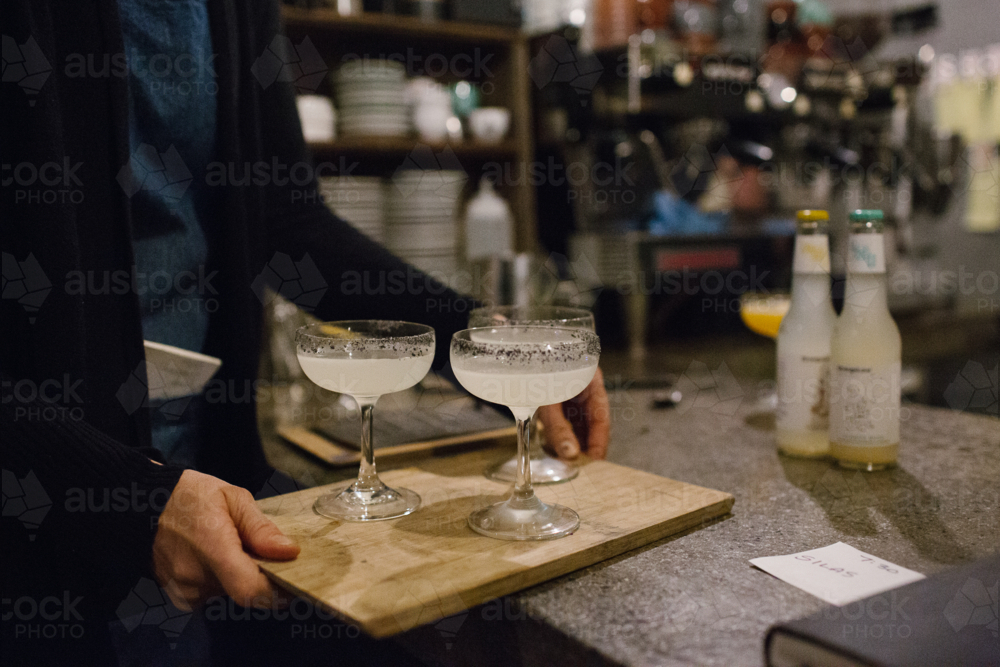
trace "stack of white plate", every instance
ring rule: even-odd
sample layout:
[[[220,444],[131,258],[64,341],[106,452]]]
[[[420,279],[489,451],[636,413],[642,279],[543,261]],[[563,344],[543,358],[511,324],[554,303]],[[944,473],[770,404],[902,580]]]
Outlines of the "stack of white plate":
[[[443,273],[447,279],[458,270],[458,213],[461,194],[467,177],[463,171],[413,169],[398,171],[392,177],[386,200],[386,246],[396,254],[423,271]]]
[[[381,178],[352,176],[348,177],[325,177],[318,179],[318,187],[323,200],[334,213],[377,242],[383,243],[385,239],[385,227],[384,184]]]
[[[349,61],[341,66],[332,77],[339,111],[338,118],[340,132],[345,135],[386,136],[407,136],[411,127],[411,116],[405,93],[405,67],[399,62],[382,59],[365,59]]]

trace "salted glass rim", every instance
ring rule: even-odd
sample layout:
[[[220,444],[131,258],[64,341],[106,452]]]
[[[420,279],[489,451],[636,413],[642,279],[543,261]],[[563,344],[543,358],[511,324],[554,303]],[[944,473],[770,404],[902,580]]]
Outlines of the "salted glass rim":
[[[338,321],[315,322],[298,328],[295,333],[296,353],[311,356],[323,356],[323,350],[334,353],[347,347],[373,345],[384,349],[384,346],[430,346],[432,354],[436,336],[434,328],[427,325],[399,320],[344,320]],[[335,327],[343,331],[334,332],[322,332],[325,327]],[[406,332],[401,334],[391,333],[396,329]],[[355,336],[346,336],[347,332]]]
[[[517,325],[507,326],[472,327],[453,333],[450,347],[452,352],[460,355],[479,352],[485,356],[515,349],[539,350],[555,345],[562,353],[575,353],[580,356],[589,355],[599,356],[601,352],[600,339],[596,333],[588,329],[569,327],[554,327],[542,325]],[[541,342],[507,341],[474,341],[470,338],[473,332],[482,331],[496,332],[502,334],[518,329],[535,330],[550,335],[554,332],[566,333],[567,338],[562,340]],[[507,361],[514,362],[514,358]]]
[[[575,321],[589,321],[592,325],[596,322],[593,312],[585,308],[569,306],[532,306],[503,305],[505,306],[482,306],[469,311],[469,323],[476,317],[487,317],[494,314],[498,314],[508,318],[516,326],[531,326],[530,322],[550,322],[567,323]],[[531,318],[517,317],[518,311],[549,311],[553,313],[553,317]],[[541,326],[552,328],[559,328],[557,326],[546,324]],[[469,328],[485,328],[484,324]]]

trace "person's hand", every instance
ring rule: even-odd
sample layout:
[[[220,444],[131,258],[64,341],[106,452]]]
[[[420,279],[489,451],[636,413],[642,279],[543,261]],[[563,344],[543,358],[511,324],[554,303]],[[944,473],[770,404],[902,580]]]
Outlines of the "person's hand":
[[[536,414],[544,427],[548,447],[561,459],[571,461],[581,454],[581,448],[591,459],[605,459],[610,433],[610,409],[609,400],[605,389],[602,372],[598,369],[592,381],[579,395],[562,404],[539,407]]]
[[[177,607],[185,609],[196,607],[210,597],[225,592],[241,605],[262,608],[282,605],[287,601],[260,570],[247,553],[270,559],[288,560],[296,557],[301,549],[280,531],[257,507],[251,494],[245,489],[228,484],[217,478],[191,470],[185,470],[160,516],[153,548],[153,565],[155,577]]]

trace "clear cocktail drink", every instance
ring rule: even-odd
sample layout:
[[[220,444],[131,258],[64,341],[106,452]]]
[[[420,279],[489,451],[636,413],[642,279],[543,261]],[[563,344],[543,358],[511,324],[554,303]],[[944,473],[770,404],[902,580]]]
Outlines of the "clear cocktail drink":
[[[433,358],[433,353],[423,355],[400,358],[319,358],[299,355],[298,359],[303,371],[312,382],[325,389],[355,397],[375,397],[407,389],[418,383],[430,369]]]
[[[411,490],[388,488],[378,477],[374,461],[372,434],[372,418],[374,406],[381,395],[407,389],[418,383],[430,369],[435,349],[435,336],[432,327],[412,323],[374,320],[311,324],[296,331],[297,357],[305,375],[322,388],[352,396],[361,408],[362,432],[362,459],[357,480],[345,488],[318,498],[314,506],[317,513],[331,518],[353,521],[367,521],[393,518],[409,514],[420,506],[420,497]]]
[[[585,309],[566,306],[546,306],[494,306],[475,309],[469,315],[469,327],[543,326],[561,328],[580,328],[595,331],[595,320],[593,314]],[[532,438],[529,444],[529,458],[533,484],[552,484],[572,480],[579,472],[579,467],[573,463],[550,456],[542,449],[540,438],[532,427]],[[517,460],[515,456],[489,467],[485,472],[486,476],[497,481],[512,482],[516,479]],[[555,403],[543,403],[540,405],[549,405]],[[538,423],[534,418],[532,425]]]
[[[518,451],[516,475],[510,496],[504,501],[474,512],[469,517],[470,527],[484,535],[501,539],[516,540],[552,539],[570,534],[579,526],[579,516],[571,509],[558,505],[544,503],[534,495],[528,453],[530,418],[539,406],[560,403],[577,395],[588,385],[596,373],[600,352],[599,340],[595,333],[582,329],[569,329],[539,326],[510,326],[467,330],[454,334],[451,346],[452,369],[462,385],[474,395],[484,400],[505,405],[512,411],[518,425]]]

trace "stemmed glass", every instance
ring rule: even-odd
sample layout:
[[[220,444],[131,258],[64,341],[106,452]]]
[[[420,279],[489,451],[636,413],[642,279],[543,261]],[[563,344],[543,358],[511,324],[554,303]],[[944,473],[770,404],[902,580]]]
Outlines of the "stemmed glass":
[[[596,373],[600,354],[600,344],[597,335],[588,330],[540,326],[507,326],[469,329],[454,334],[450,348],[452,369],[460,383],[472,394],[484,400],[508,406],[517,421],[518,441],[518,466],[510,496],[504,501],[473,512],[468,519],[471,529],[490,537],[511,540],[538,540],[562,537],[574,531],[579,525],[579,516],[573,510],[560,505],[544,503],[534,495],[528,452],[530,418],[539,406],[561,403],[574,397],[586,388]]]
[[[747,291],[740,296],[740,315],[745,325],[753,332],[776,340],[781,322],[790,307],[790,295],[786,292],[768,292],[760,293]]]
[[[430,369],[435,349],[435,333],[432,327],[406,322],[373,320],[313,323],[298,329],[295,336],[297,357],[304,373],[314,383],[325,389],[352,396],[360,407],[362,427],[362,458],[357,480],[345,488],[319,497],[314,506],[316,513],[330,518],[351,521],[369,521],[394,518],[412,513],[421,505],[419,495],[407,489],[391,489],[378,478],[373,455],[372,423],[374,406],[381,395],[404,390],[417,384]]]
[[[567,328],[581,328],[594,332],[595,324],[593,314],[586,309],[560,306],[496,306],[478,308],[471,311],[468,324],[469,328],[527,325]],[[542,449],[540,439],[536,434],[529,443],[529,459],[533,484],[551,484],[572,480],[580,472],[577,466],[550,456]],[[518,461],[516,456],[489,467],[484,474],[495,481],[510,482],[515,481]],[[537,420],[533,417],[533,425]]]

